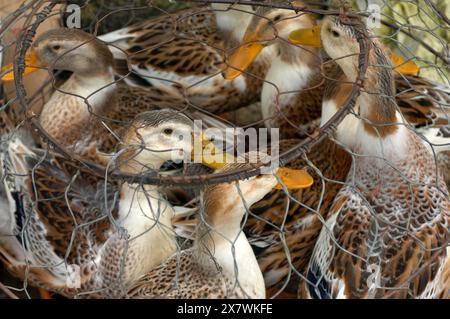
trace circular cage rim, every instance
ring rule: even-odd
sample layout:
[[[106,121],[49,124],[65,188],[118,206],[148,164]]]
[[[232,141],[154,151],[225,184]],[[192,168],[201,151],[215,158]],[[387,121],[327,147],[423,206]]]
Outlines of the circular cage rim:
[[[23,81],[23,75],[25,68],[25,57],[39,26],[50,14],[54,8],[60,1],[53,0],[36,15],[36,20],[26,29],[22,30],[19,36],[15,54],[16,58],[13,69],[18,100],[23,112],[31,126],[51,148],[66,158],[76,161],[92,170],[93,173],[103,176],[108,172],[108,178],[118,179],[128,182],[136,182],[161,186],[175,186],[186,187],[235,181],[249,178],[260,174],[264,164],[256,164],[251,167],[232,170],[223,173],[219,172],[201,175],[181,176],[159,175],[157,171],[141,174],[132,174],[120,172],[113,172],[109,173],[106,167],[84,159],[66,149],[44,130],[37,120],[34,114],[30,115],[27,111],[28,107],[27,93]],[[278,156],[280,166],[286,165],[306,152],[326,138],[354,106],[361,90],[368,65],[368,33],[364,30],[356,33],[361,52],[359,56],[358,75],[350,94],[339,111],[334,114],[326,123],[296,145]],[[338,11],[310,9],[305,6],[299,7],[285,4],[269,3],[260,3],[256,1],[223,1],[209,0],[203,1],[193,0],[191,2],[201,2],[205,4],[214,3],[244,4],[257,6],[261,5],[293,10],[300,12],[339,15],[342,23],[346,24],[350,23],[346,18],[356,14],[349,5]],[[33,10],[37,11],[42,5]],[[34,0],[35,4],[41,0]]]

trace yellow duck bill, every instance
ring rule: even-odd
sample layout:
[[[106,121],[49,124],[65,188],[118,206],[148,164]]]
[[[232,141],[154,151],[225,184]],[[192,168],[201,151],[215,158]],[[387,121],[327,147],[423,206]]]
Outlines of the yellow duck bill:
[[[319,26],[314,26],[316,27],[308,28],[298,29],[290,33],[288,39],[292,44],[299,45],[308,46],[317,48],[321,48],[322,46],[320,33],[321,31],[321,27]]]
[[[29,49],[31,50],[26,54],[25,59],[25,69],[23,75],[26,76],[41,69],[39,66],[40,66],[40,62],[38,57],[36,53],[33,49]],[[13,81],[14,79],[14,74],[13,69],[14,65],[15,64],[11,63],[2,68],[2,74],[5,74],[4,75],[1,79],[1,80],[6,81]]]
[[[228,66],[224,73],[224,78],[227,80],[232,80],[234,79],[244,72],[257,57],[264,48],[263,44],[259,42],[257,34],[250,33],[245,35],[243,40],[246,44],[242,45],[230,55],[227,61]]]
[[[402,57],[394,53],[391,53],[391,61],[394,67],[394,70],[401,73],[405,75],[414,75],[418,73],[420,69],[413,61],[407,61]]]
[[[223,168],[227,163],[234,163],[234,156],[226,152],[219,149],[212,140],[202,133],[198,138],[197,143],[194,143],[194,147],[191,156],[191,160],[195,163],[200,163],[205,166],[215,170]]]
[[[290,33],[289,38],[288,37],[290,43],[297,45],[309,46],[313,47],[318,48],[322,47],[321,36],[321,26],[316,26],[312,28],[299,29]],[[405,75],[414,75],[418,73],[420,69],[413,61],[407,61],[400,56],[392,52],[390,57],[395,71],[396,71]]]
[[[204,165],[215,170],[221,169],[227,165],[227,163],[235,163],[236,158],[231,154],[218,150],[210,140],[204,139],[202,141],[202,152],[194,152],[192,159],[195,162],[200,162]],[[275,187],[275,189],[284,189],[284,187],[291,190],[307,188],[313,184],[313,179],[311,175],[304,170],[299,170],[282,167],[278,169],[276,174],[280,182]]]
[[[278,169],[276,174],[281,181],[276,185],[275,189],[282,189],[285,187],[291,190],[307,188],[311,186],[314,182],[312,177],[307,171],[303,170],[292,169],[284,167]]]

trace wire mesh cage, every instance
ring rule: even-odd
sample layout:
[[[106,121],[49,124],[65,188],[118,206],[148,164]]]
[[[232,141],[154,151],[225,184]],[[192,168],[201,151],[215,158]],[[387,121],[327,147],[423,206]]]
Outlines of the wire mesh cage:
[[[0,297],[29,298],[55,296],[79,298],[448,298],[450,294],[448,162],[450,89],[449,74],[449,4],[435,0],[395,1],[208,1],[56,1],[30,0],[12,4],[3,1],[0,20],[2,74],[0,257],[3,269],[0,278]]]

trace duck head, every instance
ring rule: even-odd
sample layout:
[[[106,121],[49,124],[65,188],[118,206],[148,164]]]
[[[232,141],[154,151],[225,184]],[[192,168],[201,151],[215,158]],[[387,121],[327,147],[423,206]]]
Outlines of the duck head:
[[[167,109],[144,112],[139,114],[135,118],[124,135],[122,141],[122,148],[120,152],[119,161],[122,170],[132,173],[139,173],[144,170],[151,169],[158,170],[167,161],[180,162],[185,161],[189,162],[194,161],[199,161],[206,166],[214,169],[221,167],[225,164],[212,157],[211,152],[214,154],[220,152],[201,129],[196,130],[193,121],[186,115],[178,111]]]
[[[181,161],[186,159],[186,154],[190,154],[194,135],[194,125],[191,119],[179,112],[172,110],[157,110],[142,113],[136,116],[123,138],[123,153],[120,160],[126,160],[125,167],[135,173],[144,169],[159,169],[163,163],[170,160],[175,161]]]
[[[65,70],[81,76],[88,77],[111,73],[114,61],[112,54],[106,45],[100,41],[93,35],[77,29],[60,28],[62,29],[49,30],[38,37],[33,43],[25,58],[26,66],[24,76],[42,68],[52,70]],[[3,67],[3,72],[9,72],[1,79],[6,80],[13,80],[12,64]]]
[[[258,7],[248,27],[242,40],[243,44],[230,55],[227,62],[229,66],[223,74],[226,79],[231,80],[235,78],[248,68],[248,67],[259,55],[265,47],[271,46],[277,44],[285,44],[290,45],[287,41],[289,34],[293,31],[299,28],[309,28],[314,26],[315,22],[314,18],[309,14],[302,12],[297,13],[293,10],[283,9],[268,7]],[[303,6],[303,1],[291,1],[288,3],[297,6]]]
[[[352,16],[352,23],[348,24],[341,23],[341,16],[326,16],[321,25],[310,28],[301,28],[292,32],[289,36],[289,42],[298,45],[310,46],[317,48],[323,47],[331,59],[335,60],[341,67],[348,77],[346,70],[354,72],[358,65],[358,56],[360,52],[359,45],[357,39],[356,32],[362,31],[365,27],[362,20],[356,16]],[[395,53],[391,53],[389,64],[393,64],[393,69],[403,74],[408,75],[416,74],[420,68],[412,61],[407,61]]]
[[[147,169],[159,169],[165,162],[170,160],[176,162],[192,160],[199,156],[202,164],[213,169],[218,173],[251,164],[248,159],[252,158],[258,161],[264,156],[259,153],[245,155],[246,160],[236,159],[231,155],[218,162],[212,159],[211,155],[219,151],[211,140],[207,138],[205,132],[195,130],[193,121],[184,114],[174,110],[164,109],[144,112],[136,116],[129,128],[123,136],[122,147],[120,158],[121,168],[131,173],[137,173]],[[286,168],[276,168],[276,178],[274,174],[261,175],[257,178],[263,180],[270,179],[277,182],[269,188],[285,189],[299,189],[311,186],[313,182],[312,178],[306,171]],[[202,146],[200,154],[196,154],[196,145]],[[232,159],[232,164],[223,162]]]
[[[215,219],[216,222],[222,220],[222,217],[229,218],[235,216],[239,221],[250,206],[259,201],[267,194],[274,189],[281,189],[285,186],[288,190],[307,188],[311,186],[313,182],[312,178],[305,170],[296,170],[283,167],[275,169],[272,173],[264,174],[235,182],[212,185],[208,185],[205,189],[204,194],[205,209],[210,218]],[[233,171],[247,167],[251,167],[250,163],[236,163],[232,164],[228,164],[215,172],[224,173]]]

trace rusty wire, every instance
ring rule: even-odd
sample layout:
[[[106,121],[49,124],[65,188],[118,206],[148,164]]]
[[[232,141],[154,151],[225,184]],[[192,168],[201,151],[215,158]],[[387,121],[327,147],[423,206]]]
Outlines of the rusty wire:
[[[121,179],[125,181],[132,182],[137,180],[141,183],[147,184],[171,186],[175,185],[182,186],[203,185],[209,183],[215,183],[228,182],[252,177],[260,174],[262,164],[256,164],[254,168],[245,168],[237,170],[233,172],[221,173],[216,173],[198,176],[158,176],[157,172],[151,172],[145,175],[134,176],[134,175],[115,172],[111,173],[111,177]],[[36,15],[36,20],[26,29],[21,32],[18,43],[19,45],[16,50],[17,57],[14,66],[15,83],[18,99],[24,113],[29,108],[26,90],[23,84],[23,74],[25,67],[25,56],[31,44],[37,29],[42,22],[46,19],[58,2],[59,1],[52,1]],[[283,166],[296,158],[301,154],[309,150],[324,138],[330,134],[333,129],[340,123],[350,109],[353,108],[360,91],[359,87],[355,86],[346,102],[341,109],[328,122],[315,132],[313,136],[307,138],[295,147],[280,155],[279,161]],[[105,174],[105,168],[81,158],[67,150],[43,129],[35,117],[28,115],[28,120],[34,129],[43,139],[47,143],[54,149],[65,156],[79,162],[89,168],[95,173],[101,175]],[[360,62],[360,74],[357,80],[362,80],[367,66],[367,57],[365,57],[365,51],[362,51]],[[317,10],[280,5],[281,8],[286,8],[302,12],[323,13],[323,10]],[[362,36],[357,40],[363,48],[367,47]]]

